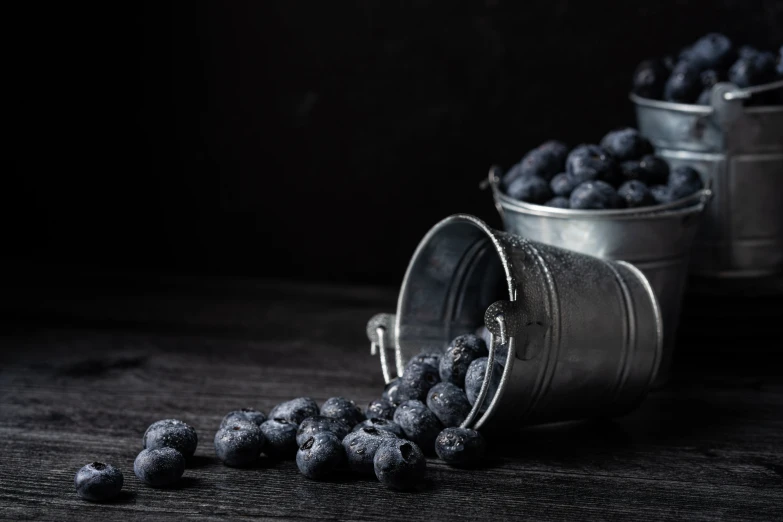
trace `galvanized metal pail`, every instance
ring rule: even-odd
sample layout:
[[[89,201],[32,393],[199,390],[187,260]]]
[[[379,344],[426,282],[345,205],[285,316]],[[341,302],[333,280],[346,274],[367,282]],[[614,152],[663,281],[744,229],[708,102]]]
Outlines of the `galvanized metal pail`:
[[[643,274],[631,264],[601,259],[539,243],[488,227],[484,222],[470,215],[453,215],[436,224],[421,241],[410,262],[400,290],[396,314],[378,314],[369,321],[367,331],[375,353],[379,352],[386,382],[404,371],[404,363],[419,352],[442,351],[455,336],[474,332],[483,322],[491,333],[490,354],[482,390],[464,425],[476,428],[527,424],[623,414],[633,408],[646,394],[655,377],[662,355],[662,323],[655,295]],[[502,377],[493,396],[488,392],[497,345],[508,345]],[[386,351],[394,349],[393,366]]]
[[[492,188],[495,204],[503,220],[505,230],[535,241],[598,257],[630,262],[645,274],[657,297],[664,325],[664,344],[663,357],[655,386],[663,385],[668,378],[683,295],[686,284],[690,253],[693,242],[711,195],[710,189],[706,189],[678,201],[645,209],[593,210],[577,210],[553,208],[521,202],[507,196],[499,189],[500,173],[496,166],[489,172],[489,183]]]
[[[719,83],[712,90],[712,106],[680,104],[641,98],[632,94],[631,99],[636,107],[638,129],[653,143],[657,154],[673,165],[686,164],[698,169],[706,181],[710,179],[714,197],[703,226],[696,238],[692,256],[691,271],[698,275],[714,277],[731,277],[771,275],[783,271],[783,106],[744,107],[742,101],[763,89],[757,88],[742,90],[731,84]],[[764,86],[763,90],[783,87],[782,81]]]

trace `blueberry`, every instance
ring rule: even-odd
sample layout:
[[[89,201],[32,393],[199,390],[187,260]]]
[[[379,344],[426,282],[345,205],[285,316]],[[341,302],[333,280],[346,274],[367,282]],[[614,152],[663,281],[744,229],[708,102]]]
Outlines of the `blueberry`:
[[[703,88],[710,88],[721,81],[722,81],[723,77],[720,72],[713,69],[708,69],[700,73],[700,78]]]
[[[551,199],[545,203],[545,206],[556,208],[566,209],[570,209],[570,203],[567,197],[558,196]]]
[[[365,411],[365,415],[367,419],[385,419],[389,420],[393,419],[394,411],[396,407],[393,403],[386,399],[376,399],[370,403]]]
[[[738,53],[739,58],[745,58],[750,57],[760,52],[755,48],[749,45],[744,45],[739,48]]]
[[[193,455],[197,446],[198,440],[197,434],[194,428],[181,421],[173,419],[166,419],[155,422],[148,427],[143,436],[143,448],[152,450],[166,447],[173,448],[187,458]]]
[[[427,398],[427,406],[436,416],[443,426],[448,427],[458,426],[465,420],[471,409],[471,405],[467,398],[463,389],[449,382],[442,382],[433,387],[429,392]]]
[[[665,204],[670,203],[674,201],[669,185],[656,185],[651,187],[650,188],[650,192],[653,198],[657,204]]]
[[[547,180],[541,177],[534,175],[527,175],[518,178],[511,182],[506,190],[506,194],[510,197],[519,201],[537,204],[543,203],[552,197],[551,191]]]
[[[401,383],[398,392],[399,398],[403,400],[424,400],[429,389],[440,381],[438,367],[414,361],[407,364],[401,379]]]
[[[326,400],[321,407],[320,412],[322,416],[339,419],[351,428],[360,422],[365,420],[365,416],[360,407],[357,406],[354,401],[348,400],[342,397],[333,397]]]
[[[570,197],[570,204],[572,209],[595,209],[599,210],[620,208],[621,201],[614,188],[607,183],[600,181],[588,181],[577,186],[572,193]]]
[[[400,490],[407,490],[413,488],[422,481],[426,474],[426,461],[422,450],[413,442],[398,439],[385,441],[377,450],[373,461],[373,465],[376,476],[380,482],[389,487]]]
[[[420,363],[429,365],[437,368],[440,362],[441,354],[432,352],[424,352],[426,353],[421,353],[413,357],[409,360],[407,364]]]
[[[703,182],[698,172],[690,166],[685,165],[681,165],[672,169],[668,185],[671,192],[671,197],[675,201],[695,193],[703,188]]]
[[[556,175],[550,182],[550,188],[552,193],[557,197],[568,197],[576,185],[572,179],[567,173],[564,172]]]
[[[271,410],[269,414],[269,418],[284,419],[291,423],[300,424],[305,418],[315,416],[319,414],[319,409],[317,403],[312,399],[308,397],[301,397],[286,402],[280,403]]]
[[[697,40],[694,45],[690,48],[689,54],[690,60],[702,69],[713,69],[724,70],[731,66],[736,58],[737,54],[730,39],[723,35],[718,33],[710,33]]]
[[[612,131],[605,135],[601,141],[601,147],[612,155],[617,161],[623,161],[639,159],[643,156],[653,152],[652,144],[635,129],[631,128],[625,128],[618,130]]]
[[[183,474],[185,470],[185,459],[181,453],[174,449],[169,447],[162,447],[157,449],[144,449],[139,453],[134,462],[134,473],[140,480],[153,487],[165,487],[175,484]]]
[[[632,92],[641,97],[651,99],[662,99],[664,87],[667,79],[670,73],[670,68],[667,68],[665,64],[657,60],[645,60],[638,65],[633,76]]]
[[[434,449],[433,445],[435,439],[442,428],[441,423],[432,411],[427,408],[425,404],[420,401],[414,400],[410,400],[400,404],[395,412],[394,418],[394,422],[400,426],[408,439],[414,442],[429,453]]]
[[[353,431],[357,431],[360,429],[367,427],[371,427],[380,430],[388,431],[399,437],[404,437],[405,435],[401,427],[391,420],[372,418],[373,419],[368,419],[354,427]]]
[[[124,479],[122,472],[118,469],[110,465],[99,462],[94,462],[84,466],[76,473],[74,482],[77,493],[82,499],[95,502],[101,502],[110,500],[118,496],[123,485]]]
[[[669,172],[670,172],[668,163],[663,159],[651,154],[643,157],[639,163],[639,166],[643,174],[637,178],[648,185],[661,184],[665,184],[668,182]]]
[[[666,83],[664,90],[664,99],[673,102],[689,104],[695,102],[702,90],[700,71],[698,67],[692,63],[687,61],[680,61],[675,67]]]
[[[523,176],[532,175],[538,176],[548,181],[556,174],[563,171],[565,166],[565,162],[568,152],[568,148],[564,143],[554,140],[550,140],[531,150],[523,157],[519,164],[519,174]]]
[[[313,416],[303,420],[298,429],[296,437],[297,446],[300,446],[310,437],[317,433],[326,432],[334,434],[340,441],[351,431],[351,427],[339,419],[322,416]]]
[[[270,419],[263,423],[260,427],[266,441],[263,448],[264,453],[271,458],[282,459],[293,458],[297,452],[298,446],[296,440],[298,425],[281,418]]]
[[[311,479],[317,480],[326,478],[338,470],[345,460],[345,453],[342,444],[335,435],[329,432],[320,432],[308,438],[299,448],[296,455],[296,462],[300,473]]]
[[[570,152],[567,161],[567,171],[574,184],[578,185],[586,181],[600,180],[612,183],[618,180],[619,174],[616,164],[612,156],[608,152],[598,145],[580,145]]]
[[[477,431],[470,429],[454,427],[444,429],[437,438],[435,444],[435,450],[437,455],[448,465],[461,467],[471,467],[479,464],[484,455],[486,447],[485,441],[482,435]]]
[[[465,375],[471,362],[477,358],[488,355],[487,346],[483,339],[475,335],[467,334],[455,338],[449,346],[441,359],[439,369],[440,380],[446,382],[452,383],[460,387],[464,386]]]
[[[516,180],[523,177],[523,171],[521,163],[515,164],[505,172],[501,178],[500,186],[503,192],[507,192],[509,186]]]
[[[636,208],[650,206],[656,203],[646,184],[637,180],[631,180],[626,182],[618,189],[617,193],[620,198],[624,200],[626,208]]]
[[[385,385],[384,390],[382,394],[382,398],[387,400],[396,406],[397,405],[404,400],[400,395],[401,378],[395,378]]]
[[[251,421],[243,419],[235,419],[219,429],[215,434],[214,445],[217,458],[224,464],[231,467],[246,467],[254,463],[258,458],[265,442],[265,437],[260,427]]]
[[[384,441],[391,439],[399,439],[396,435],[390,431],[377,429],[373,427],[364,427],[355,431],[345,437],[342,442],[345,452],[349,468],[355,472],[363,474],[372,474],[374,470],[373,465],[373,459],[378,449]]]
[[[466,396],[470,404],[474,405],[478,397],[486,373],[488,358],[485,357],[474,360],[468,369],[465,381],[465,388]],[[493,371],[485,401],[482,406],[482,412],[487,406],[496,392],[502,375],[502,365],[498,364],[493,364]]]
[[[777,60],[773,54],[766,52],[759,52],[759,53],[746,57],[738,59],[731,67],[728,74],[729,80],[740,88],[745,88],[764,84],[775,81],[777,75],[776,66]]]
[[[246,408],[241,408],[243,409],[232,411],[226,415],[221,422],[220,427],[222,428],[234,420],[240,419],[249,421],[259,426],[267,420],[266,415],[262,412],[254,409]]]

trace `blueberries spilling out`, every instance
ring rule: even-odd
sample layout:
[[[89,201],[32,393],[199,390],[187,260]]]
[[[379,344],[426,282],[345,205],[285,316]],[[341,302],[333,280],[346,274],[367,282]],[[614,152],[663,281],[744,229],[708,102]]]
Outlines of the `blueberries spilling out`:
[[[654,155],[651,143],[632,127],[608,132],[598,145],[592,144],[579,145],[570,151],[560,142],[548,141],[527,154],[520,163],[510,168],[501,180],[501,188],[507,196],[520,201],[562,209],[603,210],[646,207],[673,202],[691,195],[704,188],[699,172],[688,166],[679,166],[671,172],[666,161]],[[455,361],[453,352],[447,351],[440,361],[440,379],[462,386],[468,366],[478,355],[467,361],[459,352]],[[557,144],[558,155],[532,152],[551,149]],[[403,394],[403,398],[423,400],[414,394]],[[531,162],[530,158],[546,157],[547,161]],[[559,173],[549,176],[556,166]],[[527,161],[525,169],[520,166]]]
[[[640,97],[689,104],[710,105],[712,87],[719,82],[730,82],[741,88],[763,85],[783,79],[783,51],[773,52],[762,51],[746,45],[737,48],[727,36],[717,33],[710,33],[697,40],[693,45],[682,50],[675,59],[668,57],[661,59],[645,60],[638,65],[633,76],[632,91]],[[783,90],[779,89],[753,95],[746,103],[753,105],[774,105],[783,104]]]

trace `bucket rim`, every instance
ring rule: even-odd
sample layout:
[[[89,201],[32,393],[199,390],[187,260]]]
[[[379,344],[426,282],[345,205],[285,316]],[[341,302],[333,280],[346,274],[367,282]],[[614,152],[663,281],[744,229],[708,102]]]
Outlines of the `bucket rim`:
[[[635,105],[646,108],[667,110],[673,112],[683,113],[695,115],[709,115],[714,112],[714,108],[710,105],[701,105],[672,102],[641,97],[633,93],[629,93],[629,98]],[[744,112],[749,114],[770,113],[783,113],[783,105],[766,105],[762,106],[757,106],[745,107]]]

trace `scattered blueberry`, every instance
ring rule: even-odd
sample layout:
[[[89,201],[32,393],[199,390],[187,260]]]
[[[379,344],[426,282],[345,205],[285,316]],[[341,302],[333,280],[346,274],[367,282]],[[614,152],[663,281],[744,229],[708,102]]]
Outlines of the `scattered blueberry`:
[[[539,176],[533,175],[526,175],[518,178],[511,182],[506,191],[508,196],[519,201],[537,204],[543,203],[552,197],[551,191],[547,180]]]
[[[550,182],[550,187],[551,191],[555,196],[566,197],[570,196],[571,192],[576,185],[574,181],[567,173],[564,172],[556,175]]]
[[[661,99],[663,96],[663,90],[670,72],[670,68],[667,68],[660,60],[645,60],[638,65],[634,73],[633,78],[632,91],[637,95],[644,98],[653,99]]]
[[[572,193],[570,197],[570,204],[572,209],[598,209],[598,210],[619,208],[621,204],[621,200],[612,186],[602,181],[588,181],[577,186]]]
[[[214,445],[217,458],[224,464],[231,467],[246,467],[252,464],[258,459],[265,442],[265,438],[260,426],[249,420],[237,418],[219,429],[215,434]]]
[[[464,386],[465,375],[471,362],[477,358],[488,355],[487,345],[482,338],[472,334],[467,334],[459,336],[453,340],[440,360],[439,372],[440,380],[452,383],[460,387]]]
[[[76,473],[74,482],[77,493],[82,499],[95,502],[102,502],[110,500],[118,496],[123,485],[124,479],[122,472],[118,469],[110,465],[99,462],[94,462],[84,466]]]
[[[403,400],[424,400],[429,389],[440,381],[438,368],[424,363],[414,361],[408,363],[401,378],[401,384],[398,393],[399,398]]]
[[[730,39],[723,35],[718,33],[710,33],[697,40],[691,48],[688,54],[691,61],[701,69],[715,69],[724,70],[731,66],[736,58],[737,54]]]
[[[397,405],[404,400],[399,394],[401,382],[400,378],[396,378],[387,383],[382,394],[382,398],[387,400],[396,406]]]
[[[429,410],[425,404],[417,400],[409,400],[400,404],[395,412],[394,418],[394,422],[400,426],[408,439],[414,442],[429,453],[433,450],[434,441],[442,427],[440,422],[433,412]]]
[[[445,429],[437,436],[435,444],[435,449],[437,456],[450,466],[469,467],[478,465],[483,457],[486,447],[485,441],[482,435],[477,431],[470,429],[454,427]]]
[[[647,154],[652,153],[653,149],[651,143],[639,133],[636,129],[630,128],[626,128],[618,130],[612,131],[605,135],[601,141],[600,146],[614,157],[617,161],[624,161],[638,159]]]
[[[299,448],[296,455],[296,462],[300,473],[311,479],[318,480],[326,478],[334,473],[345,462],[345,454],[342,444],[335,435],[329,432],[320,432],[307,439]]]
[[[373,465],[373,459],[378,449],[384,441],[391,439],[399,439],[396,435],[389,431],[385,430],[380,430],[373,427],[364,427],[355,431],[345,437],[342,442],[345,452],[349,468],[353,471],[363,474],[372,474],[374,470]]]
[[[448,427],[459,426],[465,419],[470,412],[471,406],[463,389],[449,382],[443,382],[434,386],[429,392],[427,396],[427,406],[436,416],[443,426]]]
[[[354,401],[349,400],[342,397],[333,397],[326,400],[321,407],[320,412],[322,416],[338,419],[342,421],[351,428],[360,422],[365,420],[365,416],[360,407],[357,406]]]
[[[185,457],[187,458],[193,455],[197,447],[198,439],[195,429],[183,422],[175,419],[166,419],[155,422],[148,427],[143,436],[143,448],[152,450],[166,447],[175,449]]]
[[[644,182],[648,185],[660,184],[664,184],[668,182],[669,172],[670,172],[668,163],[660,157],[651,154],[643,157],[640,161],[639,166],[643,172],[643,176],[639,176],[639,180]]]
[[[474,405],[478,397],[486,372],[488,358],[485,357],[474,360],[468,369],[465,381],[465,388],[466,396],[470,404]],[[498,364],[493,364],[493,373],[490,379],[489,388],[484,402],[482,406],[482,412],[487,406],[496,392],[502,375],[502,366]]]
[[[351,427],[345,423],[340,419],[322,416],[313,416],[303,420],[298,429],[296,436],[297,445],[301,446],[307,439],[318,433],[325,432],[333,433],[340,441],[351,431]]]
[[[657,204],[665,204],[670,203],[674,201],[669,185],[656,185],[651,187],[650,188],[650,192]]]
[[[611,155],[601,147],[597,145],[580,145],[571,151],[567,160],[567,171],[573,182],[577,185],[587,181],[598,180],[609,182],[615,181],[618,176],[618,170],[615,162]]]
[[[702,90],[700,71],[696,65],[688,61],[681,61],[675,67],[666,83],[664,90],[664,99],[668,101],[680,103],[692,103],[697,99]]]
[[[411,364],[418,363],[427,364],[436,368],[438,367],[440,361],[441,355],[440,353],[429,352],[425,352],[417,355],[413,357],[409,360],[407,364]]]
[[[672,169],[669,179],[668,185],[671,192],[671,197],[675,201],[695,193],[703,188],[703,182],[698,172],[690,166],[685,165],[681,165]]]
[[[551,199],[545,203],[545,206],[564,209],[569,209],[570,205],[569,198],[560,196]]]
[[[276,419],[270,419],[263,423],[260,427],[266,441],[263,448],[264,453],[271,458],[282,459],[293,458],[297,452],[298,446],[296,439],[298,429],[298,425],[281,418]]]
[[[134,462],[134,473],[140,480],[153,487],[165,487],[175,484],[183,474],[185,470],[185,459],[181,453],[174,449],[169,447],[162,447],[155,449],[144,449],[139,453]]]
[[[617,192],[618,196],[625,201],[625,207],[632,208],[650,206],[655,204],[655,200],[649,190],[648,186],[643,182],[636,180],[630,180],[621,185]]]
[[[238,419],[250,421],[259,426],[267,420],[266,415],[262,412],[254,409],[246,408],[241,408],[243,409],[232,411],[226,415],[221,422],[220,427],[224,427],[231,422]]]
[[[386,399],[376,399],[370,403],[365,411],[365,415],[367,419],[385,419],[389,420],[393,419],[394,410],[396,409],[395,405],[390,401]]]
[[[319,409],[317,403],[312,399],[308,397],[301,397],[285,402],[279,404],[272,409],[269,414],[269,418],[281,418],[295,424],[301,423],[305,418],[315,416],[319,414]]]
[[[373,463],[376,476],[380,482],[389,487],[400,490],[406,490],[414,488],[426,476],[426,461],[421,449],[413,442],[398,439],[385,441],[376,451]]]
[[[354,426],[353,432],[366,427],[371,427],[380,430],[388,431],[399,437],[405,437],[404,432],[400,426],[391,420],[372,418]]]

